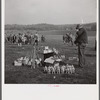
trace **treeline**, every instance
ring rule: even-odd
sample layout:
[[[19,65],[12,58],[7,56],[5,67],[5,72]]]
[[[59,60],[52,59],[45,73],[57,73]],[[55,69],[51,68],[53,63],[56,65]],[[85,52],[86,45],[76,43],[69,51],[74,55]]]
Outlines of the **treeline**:
[[[5,30],[32,30],[43,31],[56,30],[75,30],[76,24],[60,25],[46,24],[40,24],[26,25],[20,25],[14,24],[12,25],[5,25]],[[89,31],[96,31],[96,23],[91,23],[87,24],[84,24],[84,27]]]

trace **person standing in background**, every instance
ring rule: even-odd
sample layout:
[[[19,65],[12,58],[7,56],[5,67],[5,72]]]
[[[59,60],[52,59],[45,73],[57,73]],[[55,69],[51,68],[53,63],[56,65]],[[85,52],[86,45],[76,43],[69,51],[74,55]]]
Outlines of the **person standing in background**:
[[[78,53],[79,63],[79,67],[84,67],[85,65],[85,53],[84,55],[85,51],[86,45],[88,42],[88,38],[86,30],[84,29],[82,25],[78,24],[76,27],[76,32],[77,30],[76,35],[77,35],[75,41],[73,42],[77,45],[75,46],[78,46]]]
[[[22,36],[20,32],[18,35],[18,46],[21,47],[22,45]]]
[[[63,42],[65,45],[65,35],[63,35]]]
[[[39,36],[37,32],[36,33],[34,36],[34,45],[38,46],[39,38]]]

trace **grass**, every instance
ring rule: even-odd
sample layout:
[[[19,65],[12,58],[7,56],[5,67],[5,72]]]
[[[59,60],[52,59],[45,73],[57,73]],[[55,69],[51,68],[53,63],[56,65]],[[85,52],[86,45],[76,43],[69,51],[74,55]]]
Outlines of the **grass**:
[[[74,61],[71,62],[67,60],[69,56],[70,57],[73,56],[77,56],[77,48],[76,46],[72,46],[64,44],[63,43],[61,39],[63,38],[59,35],[49,35],[47,36],[46,37],[46,41],[45,43],[41,43],[38,45],[47,45],[51,47],[54,47],[59,50],[60,54],[64,54],[66,57],[66,63],[70,63],[75,65],[76,70],[75,74],[69,75],[64,74],[56,75],[58,74],[52,75],[50,73],[50,75],[43,72],[43,68],[42,67],[34,69],[29,68],[31,67],[26,66],[16,67],[12,65],[13,61],[22,56],[31,55],[32,47],[32,45],[23,45],[22,47],[18,47],[17,44],[6,44],[5,47],[5,83],[8,84],[96,84],[96,51],[94,49],[94,44],[95,39],[94,37],[90,37],[89,39],[89,43],[87,47],[86,48],[86,53],[85,51],[86,59],[86,66],[84,68],[80,68],[77,66],[78,62]],[[55,79],[53,78],[54,76],[56,77]]]
[[[47,35],[63,35],[67,33],[68,32],[70,32],[66,30],[51,30],[49,31],[38,31],[38,34]],[[31,34],[35,34],[37,32],[33,30],[5,30],[6,35],[13,34],[24,33],[28,34],[26,33]],[[96,35],[96,31],[87,31],[88,36],[95,36]],[[74,36],[76,32],[77,31],[70,31]]]

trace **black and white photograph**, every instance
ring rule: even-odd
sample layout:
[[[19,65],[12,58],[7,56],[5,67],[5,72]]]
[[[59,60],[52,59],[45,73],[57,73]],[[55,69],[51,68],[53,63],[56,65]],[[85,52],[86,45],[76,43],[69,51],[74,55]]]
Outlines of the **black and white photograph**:
[[[97,41],[98,43],[97,34],[97,0],[5,0],[4,7],[4,43],[4,84],[50,84],[48,85],[56,84],[53,86],[57,87],[61,84],[87,84],[91,85],[92,84],[96,85],[97,83]]]

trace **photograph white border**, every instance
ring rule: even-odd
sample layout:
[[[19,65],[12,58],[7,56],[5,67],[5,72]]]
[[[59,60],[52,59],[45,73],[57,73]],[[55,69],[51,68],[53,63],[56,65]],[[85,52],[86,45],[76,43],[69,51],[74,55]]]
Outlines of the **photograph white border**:
[[[4,32],[5,24],[4,26],[5,20],[5,0],[2,0],[2,6],[1,4],[2,8],[2,20],[1,18],[2,26],[2,35],[1,33],[2,39],[1,37],[2,41],[1,45],[2,47],[2,51],[1,55],[2,53],[2,59],[1,57],[2,63],[2,69],[1,67],[2,71],[2,100],[35,100],[33,99],[40,100],[62,100],[60,99],[65,100],[99,100],[99,25],[98,21],[99,23],[99,19],[98,15],[99,17],[98,11],[99,13],[99,0],[97,0],[97,37],[96,35],[97,41],[97,55],[96,53],[97,59],[97,66],[96,73],[97,78],[96,76],[97,81],[96,79],[96,84],[87,84],[89,85],[85,84],[60,84],[58,85],[60,86],[56,87],[52,85],[46,84],[6,84],[4,83],[5,75],[4,76],[5,72],[4,73],[5,69],[5,47],[4,40],[5,40],[4,36]]]

